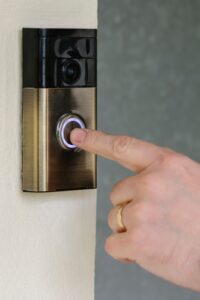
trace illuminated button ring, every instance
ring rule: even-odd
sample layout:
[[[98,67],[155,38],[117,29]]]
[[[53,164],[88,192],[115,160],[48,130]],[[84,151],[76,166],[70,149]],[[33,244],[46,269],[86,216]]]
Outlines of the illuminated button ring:
[[[64,114],[59,120],[57,124],[57,128],[56,132],[57,136],[57,139],[60,145],[63,149],[68,150],[80,151],[80,149],[75,145],[71,143],[70,139],[70,135],[71,131],[75,128],[86,128],[85,124],[81,117],[75,114]]]

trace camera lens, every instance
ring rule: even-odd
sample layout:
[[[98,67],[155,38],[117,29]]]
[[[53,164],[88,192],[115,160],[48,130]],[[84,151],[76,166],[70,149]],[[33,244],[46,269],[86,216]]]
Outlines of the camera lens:
[[[72,60],[64,63],[62,67],[62,73],[64,81],[68,84],[74,84],[79,79],[81,74],[81,70],[80,66],[78,62],[74,60]]]

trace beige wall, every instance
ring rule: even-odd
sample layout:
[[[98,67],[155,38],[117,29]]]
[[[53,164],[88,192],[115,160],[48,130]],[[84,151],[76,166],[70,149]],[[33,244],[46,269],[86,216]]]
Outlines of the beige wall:
[[[81,191],[46,194],[37,194],[21,193],[20,188],[21,148],[20,118],[21,104],[21,27],[68,27],[95,28],[97,24],[97,5],[96,0],[0,0],[0,111],[0,236],[0,299],[5,300],[94,300],[94,265],[95,243],[96,199],[96,191]]]

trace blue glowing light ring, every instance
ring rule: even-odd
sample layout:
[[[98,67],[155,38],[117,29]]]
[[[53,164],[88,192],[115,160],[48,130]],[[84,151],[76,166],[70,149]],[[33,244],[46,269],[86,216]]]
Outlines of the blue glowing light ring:
[[[79,119],[75,117],[70,117],[66,120],[62,122],[64,123],[61,125],[61,138],[62,142],[64,145],[66,147],[70,149],[75,149],[77,146],[73,144],[67,142],[65,138],[64,132],[66,127],[69,123],[73,122],[77,123],[80,127],[80,128],[84,129],[85,128],[85,124]]]

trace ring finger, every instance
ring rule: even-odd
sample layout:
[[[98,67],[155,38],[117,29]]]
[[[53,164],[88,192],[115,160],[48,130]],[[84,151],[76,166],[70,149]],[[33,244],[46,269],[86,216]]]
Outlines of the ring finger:
[[[119,232],[128,230],[130,223],[128,219],[128,212],[132,205],[133,205],[133,201],[130,201],[121,208],[120,208],[121,206],[119,205],[115,206],[110,212],[108,218],[108,224],[111,229],[114,233],[119,233]],[[122,230],[122,225],[123,225],[126,230]]]

